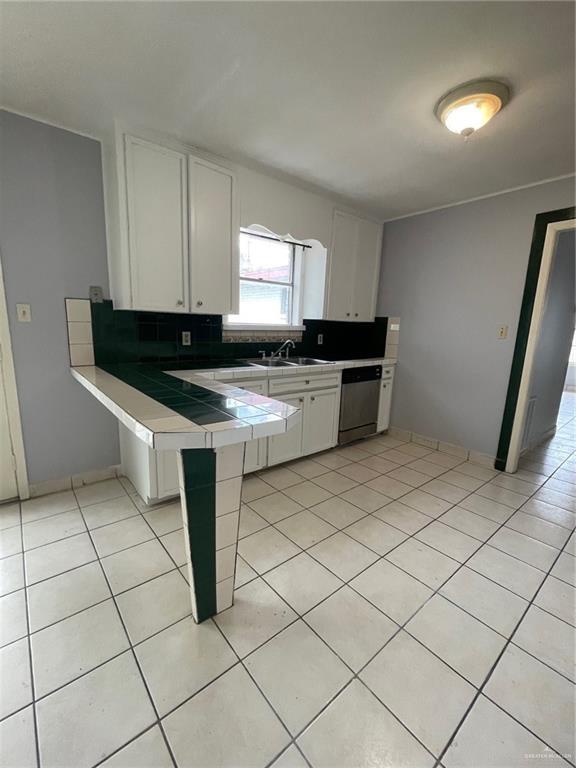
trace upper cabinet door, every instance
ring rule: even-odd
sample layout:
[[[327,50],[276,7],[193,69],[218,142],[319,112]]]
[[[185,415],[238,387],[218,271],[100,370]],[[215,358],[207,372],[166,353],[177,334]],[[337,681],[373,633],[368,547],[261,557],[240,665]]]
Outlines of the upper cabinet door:
[[[374,321],[381,258],[382,224],[339,211],[335,211],[334,215],[327,295],[327,311],[326,318],[330,320],[359,321]]]
[[[190,307],[192,312],[224,315],[238,311],[239,297],[239,224],[236,200],[236,178],[230,170],[193,156],[189,156],[190,226]]]
[[[352,320],[352,307],[354,276],[358,236],[358,218],[339,211],[334,211],[332,239],[329,261],[329,274],[327,290],[327,309],[326,318],[330,320]]]
[[[382,224],[366,219],[358,219],[358,235],[355,272],[354,277],[354,292],[352,304],[354,321],[373,321],[375,316],[376,304],[379,282],[382,242]]]
[[[127,135],[125,139],[127,216],[128,220],[128,241],[131,296],[132,309],[175,312],[188,312],[188,267],[187,158],[185,154]]]

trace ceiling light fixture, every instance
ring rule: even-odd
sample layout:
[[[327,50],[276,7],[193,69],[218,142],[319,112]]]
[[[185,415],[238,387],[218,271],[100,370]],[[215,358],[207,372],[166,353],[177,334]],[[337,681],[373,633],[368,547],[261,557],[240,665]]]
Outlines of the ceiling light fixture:
[[[450,131],[466,138],[489,122],[508,102],[510,98],[509,88],[501,82],[486,80],[477,80],[460,86],[452,90],[443,96],[436,106],[435,113],[437,117]]]

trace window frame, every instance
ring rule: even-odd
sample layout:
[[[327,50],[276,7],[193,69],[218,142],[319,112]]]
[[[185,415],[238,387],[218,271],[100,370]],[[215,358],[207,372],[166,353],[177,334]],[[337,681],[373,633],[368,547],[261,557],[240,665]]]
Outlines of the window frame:
[[[271,285],[289,288],[289,319],[287,323],[248,323],[244,321],[237,322],[230,320],[231,315],[225,316],[223,326],[227,330],[256,330],[260,329],[303,330],[304,326],[299,323],[301,303],[300,278],[301,265],[300,264],[301,256],[296,250],[300,248],[303,252],[304,247],[295,242],[287,241],[259,232],[241,229],[239,236],[246,235],[290,246],[290,281],[279,281],[257,278],[243,277],[240,268],[238,275],[239,285],[243,282],[261,285]]]

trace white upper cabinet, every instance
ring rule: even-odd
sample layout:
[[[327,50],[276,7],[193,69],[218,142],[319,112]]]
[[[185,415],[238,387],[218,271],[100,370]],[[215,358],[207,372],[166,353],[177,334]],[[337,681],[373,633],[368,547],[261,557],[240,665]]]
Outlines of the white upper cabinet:
[[[357,247],[358,233],[358,218],[336,211],[334,215],[331,250],[329,257],[329,270],[327,304],[327,319],[334,320],[351,320],[355,256]]]
[[[113,298],[118,307],[153,311],[202,313],[223,315],[237,312],[239,295],[238,262],[239,219],[237,201],[238,190],[235,174],[229,169],[189,153],[184,146],[180,152],[179,145],[168,147],[123,133],[117,144],[120,211],[120,248],[115,256],[121,263],[111,265],[111,274],[126,276],[112,283]]]
[[[180,312],[187,311],[188,299],[188,231],[187,196],[187,155],[126,135],[125,146],[127,221],[129,267],[131,290],[131,306],[143,310]]]
[[[334,216],[331,248],[329,262],[329,274],[327,290],[327,311],[326,318],[330,320],[361,321],[373,321],[375,316],[382,243],[382,227],[380,223],[335,210]]]
[[[381,260],[382,244],[382,224],[366,219],[358,219],[358,240],[357,255],[354,279],[354,293],[353,304],[354,320],[363,321],[373,321],[375,317]]]
[[[236,206],[236,181],[233,173],[229,170],[189,155],[190,237],[190,307],[192,312],[224,315],[238,311],[239,293],[238,271],[239,267],[239,224]]]

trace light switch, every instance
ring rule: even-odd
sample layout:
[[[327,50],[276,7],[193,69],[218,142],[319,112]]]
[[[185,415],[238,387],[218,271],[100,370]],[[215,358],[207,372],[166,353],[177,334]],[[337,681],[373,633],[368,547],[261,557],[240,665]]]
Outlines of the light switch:
[[[507,325],[503,325],[498,328],[498,333],[497,335],[498,339],[506,339],[508,334],[508,327]]]
[[[317,343],[318,345],[322,345],[323,343],[323,334],[321,333],[317,335]]]
[[[31,304],[16,303],[17,318],[19,322],[31,322]]]

